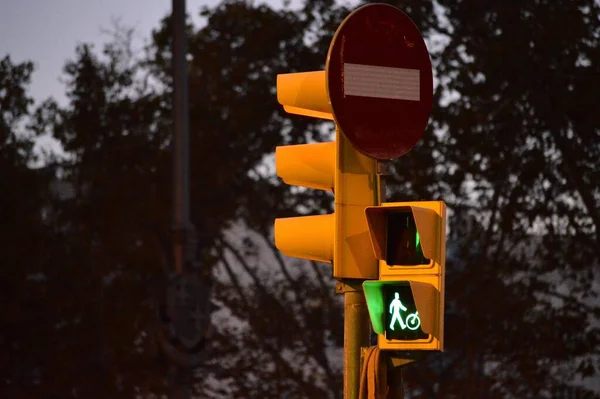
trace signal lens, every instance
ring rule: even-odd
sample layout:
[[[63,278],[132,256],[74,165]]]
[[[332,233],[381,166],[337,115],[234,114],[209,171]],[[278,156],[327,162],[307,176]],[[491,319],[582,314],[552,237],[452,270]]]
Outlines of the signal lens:
[[[384,326],[386,339],[390,340],[394,339],[401,340],[415,340],[428,338],[429,335],[422,331],[420,317],[414,301],[413,293],[409,282],[399,282],[396,284],[383,285],[384,309]]]
[[[387,224],[386,255],[386,263],[391,266],[394,265],[403,265],[401,266],[429,264],[431,259],[426,258],[423,254],[420,238],[414,218],[411,212],[402,211],[388,215]]]

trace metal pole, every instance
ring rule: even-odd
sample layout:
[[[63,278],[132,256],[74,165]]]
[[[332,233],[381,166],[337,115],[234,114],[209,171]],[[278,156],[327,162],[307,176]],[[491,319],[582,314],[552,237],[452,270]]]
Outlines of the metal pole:
[[[346,282],[340,286],[344,291],[344,395],[344,399],[358,399],[359,395],[361,366],[361,347],[369,347],[369,318],[368,311],[364,294],[362,290],[362,281],[349,284]]]
[[[189,209],[189,115],[187,79],[187,51],[185,25],[186,13],[186,7],[185,0],[172,0],[172,17],[171,21],[173,30],[172,57],[174,89],[173,94],[173,142],[172,147],[173,155],[173,203],[172,226],[172,245],[174,269],[177,275],[182,275],[186,260],[186,247],[190,230]],[[171,397],[177,399],[186,399],[190,398],[191,371],[174,364],[171,373]]]
[[[174,122],[173,143],[173,217],[172,221],[173,235],[173,259],[176,273],[180,274],[184,271],[186,234],[189,224],[189,113],[187,79],[187,49],[185,29],[185,23],[186,7],[185,0],[172,0],[172,17],[173,39],[172,57],[174,86],[173,99],[173,118]]]

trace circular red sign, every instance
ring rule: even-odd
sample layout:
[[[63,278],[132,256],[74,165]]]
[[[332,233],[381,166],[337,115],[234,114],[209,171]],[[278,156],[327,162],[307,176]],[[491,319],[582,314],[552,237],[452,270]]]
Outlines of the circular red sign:
[[[381,160],[390,160],[401,156],[408,152],[422,136],[432,110],[433,84],[431,63],[426,45],[418,29],[408,16],[393,6],[382,4],[370,4],[357,9],[344,20],[336,32],[329,49],[326,68],[327,86],[334,118],[339,128],[356,149],[371,157]]]

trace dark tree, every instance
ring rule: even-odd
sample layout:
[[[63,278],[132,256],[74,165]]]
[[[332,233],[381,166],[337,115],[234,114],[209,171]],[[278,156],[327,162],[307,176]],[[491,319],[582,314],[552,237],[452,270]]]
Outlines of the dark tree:
[[[49,193],[52,171],[46,170],[35,170],[31,167],[38,160],[33,150],[35,139],[40,132],[32,128],[38,115],[31,109],[33,101],[27,92],[33,70],[33,63],[15,63],[7,56],[0,60],[0,307],[0,372],[2,376],[0,395],[8,397],[17,395],[29,389],[36,391],[36,381],[42,378],[43,368],[41,364],[51,360],[43,354],[43,348],[52,344],[44,337],[55,329],[50,316],[52,310],[45,301],[47,294],[45,285],[49,251],[56,242],[49,228],[51,199]]]
[[[407,375],[410,387],[428,397],[563,397],[575,394],[583,378],[595,379],[598,390],[599,317],[599,192],[600,120],[597,111],[600,25],[597,1],[571,2],[480,3],[469,1],[441,1],[440,25],[430,32],[430,41],[446,42],[443,50],[432,54],[439,83],[435,92],[438,100],[426,138],[411,154],[397,162],[400,184],[395,198],[443,198],[451,208],[447,277],[446,352],[412,369]]]
[[[422,140],[411,152],[394,163],[396,173],[390,180],[389,200],[444,199],[450,208],[446,293],[446,352],[429,356],[405,370],[406,397],[565,397],[590,394],[578,386],[583,378],[598,378],[599,316],[600,142],[598,105],[600,15],[596,2],[485,3],[443,0],[392,2],[412,17],[429,44],[437,81],[432,121]],[[0,273],[2,288],[2,396],[124,397],[166,393],[166,361],[156,344],[157,310],[168,265],[171,188],[171,130],[170,25],[167,17],[154,33],[145,54],[132,54],[127,31],[100,51],[81,45],[65,68],[69,103],[63,108],[48,101],[32,113],[26,90],[32,66],[4,59],[0,65]],[[296,11],[232,0],[202,11],[207,24],[200,28],[189,26],[192,220],[199,231],[199,252],[202,264],[215,281],[210,359],[196,371],[196,392],[203,397],[341,397],[342,308],[335,294],[330,266],[284,258],[272,245],[273,218],[331,211],[331,195],[288,187],[275,178],[271,157],[277,145],[329,140],[334,126],[307,118],[286,115],[275,100],[276,74],[322,69],[333,32],[350,10],[331,1],[308,0]],[[49,130],[70,155],[43,169],[31,169],[33,137]]]

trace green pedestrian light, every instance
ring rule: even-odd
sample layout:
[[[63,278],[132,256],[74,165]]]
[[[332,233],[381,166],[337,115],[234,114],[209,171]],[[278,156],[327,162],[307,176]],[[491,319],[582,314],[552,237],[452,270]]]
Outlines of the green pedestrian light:
[[[422,339],[426,339],[430,336],[423,331],[421,320],[411,287],[411,283],[407,281],[396,281],[392,282],[374,281],[368,281],[363,284],[366,299],[374,330],[378,334],[384,334],[387,340],[398,340],[409,341]]]
[[[399,282],[393,285],[390,284],[383,286],[384,316],[384,323],[386,339],[409,340],[426,339],[430,335],[424,333],[421,328],[421,322],[412,291],[409,282]]]

